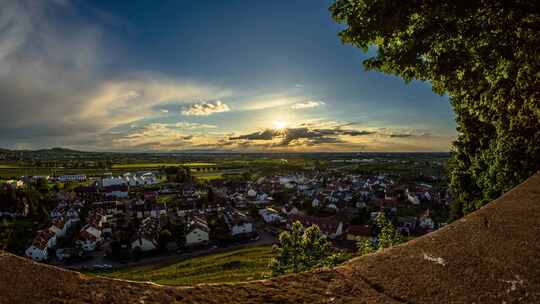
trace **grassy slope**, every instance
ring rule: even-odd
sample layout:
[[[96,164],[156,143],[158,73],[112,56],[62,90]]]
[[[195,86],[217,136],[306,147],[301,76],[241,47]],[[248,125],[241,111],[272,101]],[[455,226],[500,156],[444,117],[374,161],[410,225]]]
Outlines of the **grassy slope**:
[[[148,266],[136,267],[109,272],[93,273],[116,278],[138,281],[149,281],[160,284],[171,285],[190,285],[200,283],[219,283],[238,282],[250,280],[262,279],[269,272],[268,265],[269,261],[272,256],[272,251],[271,246],[249,246],[234,251],[194,258],[186,260],[166,266]]]

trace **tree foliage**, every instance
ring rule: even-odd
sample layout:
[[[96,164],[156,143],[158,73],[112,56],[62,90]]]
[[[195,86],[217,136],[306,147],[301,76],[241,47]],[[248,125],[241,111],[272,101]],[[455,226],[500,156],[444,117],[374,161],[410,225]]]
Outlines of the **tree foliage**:
[[[317,267],[332,267],[346,260],[345,256],[339,253],[335,253],[326,237],[321,232],[318,226],[314,225],[305,229],[299,221],[295,221],[290,230],[282,232],[279,237],[279,245],[275,245],[274,248],[276,255],[270,262],[270,267],[273,276],[289,273],[295,273],[310,270]]]
[[[357,244],[359,254],[362,255],[367,254],[403,243],[404,241],[403,236],[399,232],[385,216],[384,212],[380,212],[376,220],[377,225],[379,230],[377,247],[369,240],[359,240]]]
[[[540,169],[540,34],[540,1],[468,0],[464,1],[362,0],[337,0],[330,9],[335,20],[348,26],[340,33],[342,41],[367,51],[371,47],[376,54],[364,61],[364,68],[401,76],[407,82],[414,80],[429,81],[437,94],[448,94],[456,116],[458,136],[453,145],[449,180],[457,206],[454,211],[456,217],[476,209],[510,189]]]

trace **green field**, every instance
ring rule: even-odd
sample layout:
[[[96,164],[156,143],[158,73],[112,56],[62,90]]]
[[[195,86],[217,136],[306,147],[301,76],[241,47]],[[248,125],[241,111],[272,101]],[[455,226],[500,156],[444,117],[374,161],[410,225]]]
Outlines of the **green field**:
[[[139,168],[155,168],[171,166],[178,166],[197,167],[201,167],[214,166],[217,164],[212,163],[196,162],[193,162],[189,163],[132,163],[120,164],[116,164],[111,167],[114,169]]]
[[[0,164],[0,168],[2,169],[17,168],[17,166],[16,165],[6,164]]]
[[[223,178],[223,175],[221,174],[215,174],[211,175],[203,175],[199,176],[195,175],[195,177],[199,180],[205,181],[209,181],[221,179]]]
[[[268,264],[273,255],[271,246],[249,246],[236,250],[227,252],[189,259],[176,263],[164,266],[143,266],[107,272],[94,272],[89,274],[101,275],[114,278],[138,281],[149,281],[160,284],[169,285],[190,285],[200,283],[222,283],[237,282],[261,279],[269,273]]]

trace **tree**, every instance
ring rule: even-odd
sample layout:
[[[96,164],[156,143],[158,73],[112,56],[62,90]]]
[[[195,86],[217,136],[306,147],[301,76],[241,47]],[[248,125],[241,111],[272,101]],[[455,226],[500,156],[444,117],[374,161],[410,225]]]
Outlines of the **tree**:
[[[365,68],[401,76],[407,82],[414,80],[429,81],[437,94],[448,94],[456,116],[458,138],[453,144],[449,178],[456,205],[463,210],[453,214],[467,213],[476,209],[507,191],[540,169],[540,51],[540,1],[504,1],[500,0],[484,1],[404,1],[382,0],[336,0],[330,9],[335,20],[348,25],[339,35],[344,43],[349,43],[366,51],[371,47],[376,54],[363,62]]]
[[[403,243],[403,236],[399,232],[385,216],[384,212],[380,212],[376,219],[377,225],[379,230],[378,239],[378,243],[376,247],[370,240],[359,240],[357,243],[358,251],[360,255],[363,255],[387,248]]]
[[[183,224],[178,224],[174,226],[173,227],[173,238],[179,248],[183,248],[185,246],[186,242],[186,226]]]
[[[315,225],[305,228],[298,220],[292,224],[291,230],[282,232],[279,237],[279,245],[274,245],[274,250],[276,253],[276,257],[272,258],[270,262],[270,267],[273,276],[289,273],[295,273],[312,269],[318,267],[329,267],[334,266],[342,262],[346,259],[342,254],[334,253],[328,240],[321,232],[318,226]]]
[[[167,246],[167,245],[172,239],[172,234],[168,229],[164,229],[160,231],[158,239],[158,246],[159,250],[166,250]]]
[[[360,208],[354,213],[352,218],[351,219],[351,224],[356,225],[362,225],[368,223],[369,219],[370,219],[370,215],[367,208],[365,207],[361,208]]]

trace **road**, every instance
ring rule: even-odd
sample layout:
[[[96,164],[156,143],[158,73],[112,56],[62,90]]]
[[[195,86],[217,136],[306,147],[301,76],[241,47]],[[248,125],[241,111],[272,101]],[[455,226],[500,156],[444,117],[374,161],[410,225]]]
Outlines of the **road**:
[[[211,247],[193,251],[193,252],[178,253],[174,250],[172,250],[168,253],[142,259],[138,261],[123,262],[119,262],[107,259],[105,256],[105,250],[96,251],[92,260],[68,264],[59,262],[55,263],[51,263],[53,265],[74,270],[81,270],[86,267],[91,268],[95,265],[102,265],[106,264],[110,265],[115,269],[141,266],[165,264],[170,264],[191,258],[232,251],[244,246],[263,245],[270,245],[277,242],[277,238],[264,230],[258,230],[259,238],[254,241],[248,241],[234,244],[224,247],[211,246]]]

